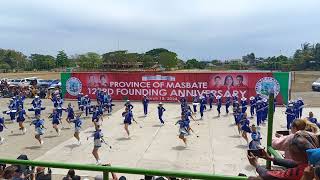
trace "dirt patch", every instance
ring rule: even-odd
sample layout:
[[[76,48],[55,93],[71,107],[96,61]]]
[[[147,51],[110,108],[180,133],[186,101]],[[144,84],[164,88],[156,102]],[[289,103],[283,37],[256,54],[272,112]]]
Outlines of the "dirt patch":
[[[10,79],[19,78],[36,77],[38,77],[40,79],[60,79],[60,72],[50,72],[43,71],[39,72],[27,72],[11,73],[0,73],[0,78],[6,78]]]

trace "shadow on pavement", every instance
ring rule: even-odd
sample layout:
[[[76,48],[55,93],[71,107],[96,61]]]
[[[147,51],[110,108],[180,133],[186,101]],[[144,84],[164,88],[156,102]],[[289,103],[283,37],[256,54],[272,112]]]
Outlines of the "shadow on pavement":
[[[247,149],[249,147],[246,145],[238,145],[234,147],[237,147],[235,148],[243,149]]]
[[[171,148],[174,150],[181,151],[183,150],[186,150],[186,147],[181,145],[177,146]]]
[[[25,149],[31,149],[29,150],[38,149],[41,147],[39,146],[28,146],[30,147],[25,147]]]

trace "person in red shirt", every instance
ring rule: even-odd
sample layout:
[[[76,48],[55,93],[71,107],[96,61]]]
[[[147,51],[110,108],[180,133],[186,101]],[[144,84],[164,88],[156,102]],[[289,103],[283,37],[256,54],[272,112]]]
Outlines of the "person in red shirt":
[[[244,88],[248,88],[246,87],[248,86],[243,83],[244,79],[243,75],[237,75],[236,78],[237,82],[236,87]]]
[[[269,170],[262,166],[258,165],[258,158],[252,154],[248,155],[248,159],[251,165],[255,167],[259,177],[265,180],[300,180],[302,177],[305,169],[308,165],[308,159],[307,155],[306,150],[309,149],[319,148],[320,142],[319,136],[305,132],[306,131],[300,131],[295,134],[293,138],[289,144],[289,150],[292,155],[292,160],[284,159],[274,158],[270,156],[264,151],[261,157],[262,158],[273,162],[273,164],[282,166],[288,169],[283,170]]]
[[[212,77],[210,83],[212,87],[212,88],[216,89],[220,89],[222,87],[222,83],[221,78],[218,74],[216,77],[215,75],[213,79]]]

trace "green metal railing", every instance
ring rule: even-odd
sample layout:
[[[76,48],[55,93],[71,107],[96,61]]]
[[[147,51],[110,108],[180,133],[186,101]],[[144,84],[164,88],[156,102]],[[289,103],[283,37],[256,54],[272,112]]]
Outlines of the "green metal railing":
[[[20,165],[37,166],[54,168],[67,169],[83,170],[90,171],[96,171],[103,172],[103,180],[109,180],[109,172],[129,174],[147,175],[156,176],[173,177],[182,178],[201,179],[208,180],[242,180],[247,179],[247,177],[233,176],[226,176],[214,174],[197,173],[189,172],[175,171],[153,170],[134,168],[130,168],[110,166],[85,165],[79,164],[64,163],[48,162],[38,161],[20,160],[4,159],[0,159],[0,163],[16,165]]]
[[[273,132],[273,128],[274,110],[274,93],[270,93],[269,96],[269,100],[268,105],[269,103],[268,114],[268,123],[267,140],[267,149],[268,153],[276,158],[283,158],[277,151],[272,148],[272,142]],[[266,169],[271,169],[271,161],[267,161],[266,167],[268,168]]]

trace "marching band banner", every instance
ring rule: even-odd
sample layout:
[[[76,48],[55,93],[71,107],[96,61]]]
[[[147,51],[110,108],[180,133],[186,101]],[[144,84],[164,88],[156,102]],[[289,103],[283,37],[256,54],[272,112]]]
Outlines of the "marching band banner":
[[[258,93],[263,96],[267,97],[270,91],[276,92],[275,93],[278,104],[286,104],[288,100],[289,94],[291,77],[289,72],[223,72],[201,73],[167,73],[145,72],[75,72],[71,73],[61,73],[62,89],[65,98],[75,99],[80,92],[89,95],[90,98],[96,98],[95,93],[99,90],[108,92],[114,100],[121,100],[125,99],[136,100],[141,100],[145,94],[152,101],[165,101],[169,102],[176,101],[182,96],[186,96],[190,102],[192,100],[192,96],[212,93],[215,95],[221,95],[224,99],[228,96],[238,95],[239,98],[246,97],[248,100],[250,96],[254,96]]]

